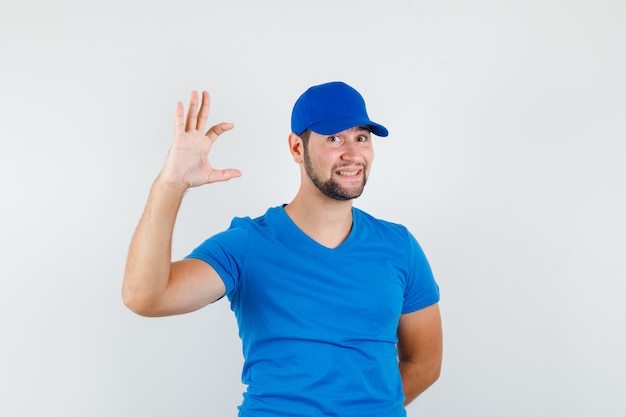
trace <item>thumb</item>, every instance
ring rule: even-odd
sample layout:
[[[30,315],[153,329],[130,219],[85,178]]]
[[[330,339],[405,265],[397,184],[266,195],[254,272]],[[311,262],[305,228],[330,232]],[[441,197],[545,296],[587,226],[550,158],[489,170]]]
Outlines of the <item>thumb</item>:
[[[243,176],[240,170],[236,169],[228,168],[230,169],[216,170],[214,169],[211,173],[209,177],[209,183],[225,181],[229,180],[233,178],[239,177]]]

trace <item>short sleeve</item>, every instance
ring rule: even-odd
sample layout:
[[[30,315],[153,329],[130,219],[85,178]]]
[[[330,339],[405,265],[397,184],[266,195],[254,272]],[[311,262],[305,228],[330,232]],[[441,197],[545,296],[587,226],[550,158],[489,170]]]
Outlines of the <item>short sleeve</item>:
[[[409,269],[405,289],[404,302],[402,310],[402,314],[413,312],[429,306],[438,302],[440,298],[439,287],[435,280],[429,263],[421,247],[413,235],[407,231],[409,242],[411,256],[409,262]]]
[[[226,295],[230,295],[238,286],[248,244],[248,229],[244,227],[235,219],[228,230],[217,234],[206,240],[185,257],[187,259],[191,258],[201,260],[212,266],[216,271],[224,283],[226,288]]]

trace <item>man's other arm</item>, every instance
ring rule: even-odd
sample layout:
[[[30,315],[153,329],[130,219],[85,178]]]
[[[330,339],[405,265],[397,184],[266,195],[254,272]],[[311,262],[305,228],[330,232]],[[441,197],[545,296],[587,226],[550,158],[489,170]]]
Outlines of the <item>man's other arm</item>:
[[[437,380],[440,374],[442,359],[442,329],[440,313],[438,303],[420,310],[402,315],[400,319],[397,333],[398,339],[397,345],[400,370],[405,398],[405,406],[407,405]]]

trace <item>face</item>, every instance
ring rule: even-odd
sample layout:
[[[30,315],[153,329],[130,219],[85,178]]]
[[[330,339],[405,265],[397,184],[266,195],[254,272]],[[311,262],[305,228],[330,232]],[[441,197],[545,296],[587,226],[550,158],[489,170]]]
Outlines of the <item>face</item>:
[[[322,135],[312,132],[307,144],[304,148],[303,157],[304,166],[308,177],[321,193],[330,198],[343,201],[353,199],[360,196],[366,183],[371,163],[373,159],[373,148],[371,140],[371,134],[366,127],[356,127],[331,135]]]

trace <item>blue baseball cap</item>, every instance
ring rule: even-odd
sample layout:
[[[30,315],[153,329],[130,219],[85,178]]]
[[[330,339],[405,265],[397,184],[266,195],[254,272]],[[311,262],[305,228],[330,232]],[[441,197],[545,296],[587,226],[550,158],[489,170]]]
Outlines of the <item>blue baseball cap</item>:
[[[366,110],[365,101],[359,92],[352,87],[343,82],[335,81],[311,87],[302,94],[295,103],[292,113],[291,124],[292,132],[300,135],[307,129],[322,135],[330,135],[358,126],[367,126],[376,135],[382,137],[388,136],[388,130],[383,126],[370,120]]]

